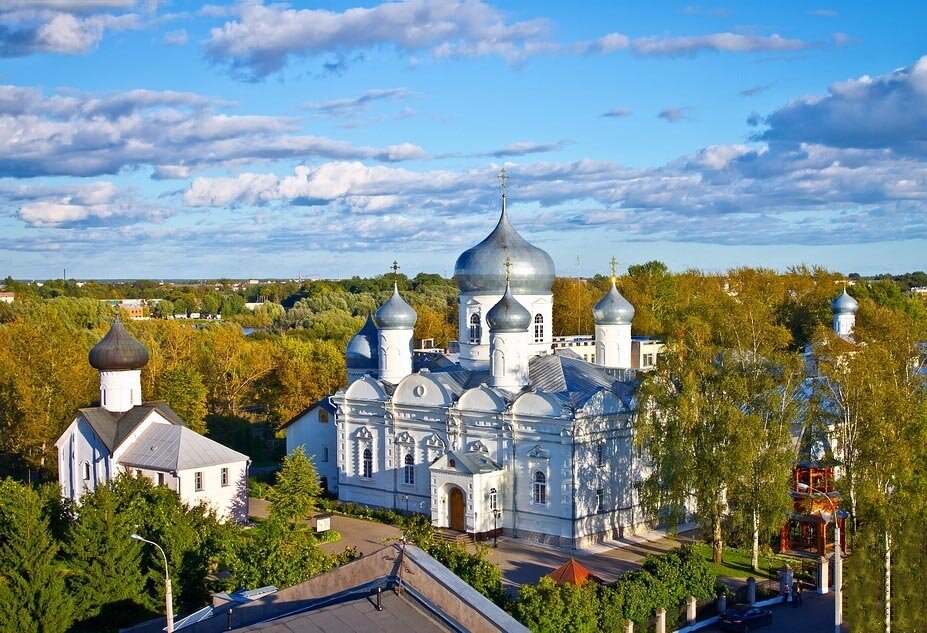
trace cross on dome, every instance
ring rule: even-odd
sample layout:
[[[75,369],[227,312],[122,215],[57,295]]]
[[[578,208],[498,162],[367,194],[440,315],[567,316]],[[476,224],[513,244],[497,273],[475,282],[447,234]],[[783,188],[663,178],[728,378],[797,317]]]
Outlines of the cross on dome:
[[[497,176],[500,182],[500,186],[503,198],[505,197],[506,191],[506,185],[508,178],[505,168],[503,167]]]
[[[503,263],[503,267],[505,268],[505,276],[506,284],[508,285],[510,281],[511,276],[512,260],[507,256]]]
[[[393,272],[394,275],[397,275],[400,267],[395,259],[390,267],[390,268]]]
[[[613,280],[617,277],[617,272],[618,262],[614,256],[613,256],[609,262],[611,270],[611,276]]]

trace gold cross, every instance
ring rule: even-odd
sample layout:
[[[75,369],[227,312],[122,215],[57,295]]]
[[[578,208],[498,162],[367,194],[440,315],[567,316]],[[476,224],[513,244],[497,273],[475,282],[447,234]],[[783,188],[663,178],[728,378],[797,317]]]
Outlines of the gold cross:
[[[611,268],[611,275],[614,279],[616,276],[618,264],[618,263],[615,257],[613,256],[610,261],[609,263]]]
[[[512,263],[511,259],[507,256],[502,265],[505,267],[505,278],[507,284],[510,282]]]
[[[400,267],[397,262],[397,261],[394,260],[391,267],[390,267],[393,272],[394,276],[395,275],[397,274]]]
[[[502,168],[499,173],[498,176],[500,183],[501,190],[503,195],[505,195],[506,186],[506,182],[508,178],[505,168]]]

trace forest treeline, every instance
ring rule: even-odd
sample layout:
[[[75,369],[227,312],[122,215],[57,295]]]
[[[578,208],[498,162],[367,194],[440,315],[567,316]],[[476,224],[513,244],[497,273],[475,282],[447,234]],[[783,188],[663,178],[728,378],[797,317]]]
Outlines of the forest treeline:
[[[280,425],[314,401],[345,384],[344,346],[369,315],[389,296],[394,280],[419,314],[414,336],[443,345],[457,337],[457,290],[452,280],[423,272],[412,279],[401,274],[365,279],[273,283],[249,287],[247,296],[230,291],[217,294],[218,305],[244,305],[244,299],[266,298],[268,306],[259,314],[261,331],[245,337],[240,325],[254,325],[254,316],[233,314],[219,322],[161,319],[127,322],[128,329],[148,348],[151,359],[141,374],[145,399],[166,401],[196,430],[203,431],[210,420],[218,427],[230,419]],[[200,308],[218,284],[179,287],[141,281],[128,284],[49,282],[40,287],[7,279],[6,288],[17,293],[15,303],[0,305],[0,473],[25,479],[35,473],[55,474],[54,442],[73,419],[76,408],[98,401],[98,374],[87,363],[87,351],[104,336],[117,311],[101,298],[156,298]],[[842,290],[842,276],[822,269],[800,267],[784,272],[745,268],[718,275],[694,271],[672,273],[660,261],[633,266],[617,280],[620,290],[635,307],[634,334],[671,338],[701,305],[721,305],[747,290],[762,298],[773,326],[781,328],[785,349],[798,350],[831,321],[830,301]],[[593,332],[592,307],[610,286],[607,276],[583,280],[559,277],[554,284],[553,333],[557,335]],[[925,319],[925,304],[920,298],[907,296],[902,286],[887,277],[850,287],[857,299],[904,312],[916,319]]]

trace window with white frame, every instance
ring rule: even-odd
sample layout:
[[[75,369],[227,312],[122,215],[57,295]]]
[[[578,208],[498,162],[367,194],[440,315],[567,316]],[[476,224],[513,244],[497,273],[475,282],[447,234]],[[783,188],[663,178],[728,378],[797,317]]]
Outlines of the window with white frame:
[[[363,452],[362,465],[362,476],[365,478],[371,478],[372,476],[373,458],[371,449],[365,448]]]
[[[481,324],[480,315],[478,312],[471,315],[469,321],[469,342],[472,344],[479,344],[481,340]]]
[[[547,478],[545,473],[541,471],[536,471],[533,478],[533,503],[543,505],[547,505]]]
[[[202,471],[196,471],[194,475],[195,487],[195,491],[203,491],[203,475]]]
[[[544,338],[544,320],[543,315],[539,313],[535,316],[534,321],[534,340],[536,343],[543,342]]]
[[[225,487],[229,485],[229,470],[226,466],[221,469],[221,486]]]
[[[404,483],[408,485],[414,485],[415,481],[415,467],[413,454],[409,453],[404,457]]]

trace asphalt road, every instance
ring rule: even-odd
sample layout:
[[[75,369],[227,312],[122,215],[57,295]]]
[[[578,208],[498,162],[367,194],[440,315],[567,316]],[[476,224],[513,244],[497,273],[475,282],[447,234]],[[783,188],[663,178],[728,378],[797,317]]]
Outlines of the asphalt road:
[[[780,605],[769,607],[773,613],[773,625],[756,629],[757,633],[834,633],[834,602],[832,593],[822,595],[805,591],[803,606],[795,608],[789,605],[784,606]],[[717,626],[701,629],[704,631],[721,631]],[[845,626],[844,631],[848,630]]]

